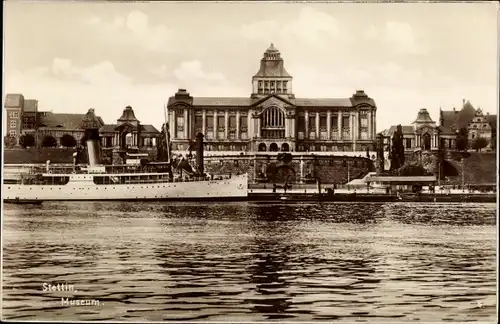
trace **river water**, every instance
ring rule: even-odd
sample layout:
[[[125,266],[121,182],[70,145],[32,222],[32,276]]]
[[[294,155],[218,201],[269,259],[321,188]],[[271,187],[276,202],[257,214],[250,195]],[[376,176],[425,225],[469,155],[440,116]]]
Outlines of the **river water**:
[[[3,236],[3,319],[32,320],[142,320],[257,321],[279,319],[290,321],[314,321],[321,320],[381,322],[435,321],[496,321],[496,204],[351,203],[271,204],[246,203],[178,203],[72,202],[68,203],[45,203],[40,206],[4,205]],[[65,284],[74,291],[46,291],[47,285]],[[69,300],[86,300],[83,305],[70,304]]]

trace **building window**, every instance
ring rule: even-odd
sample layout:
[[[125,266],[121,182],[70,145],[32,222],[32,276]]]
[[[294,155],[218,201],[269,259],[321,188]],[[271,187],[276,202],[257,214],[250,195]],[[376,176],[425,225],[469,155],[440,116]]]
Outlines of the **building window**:
[[[11,115],[12,118],[19,118],[19,112],[12,112]]]
[[[331,127],[334,128],[338,128],[338,117],[336,116],[332,116],[331,119]]]
[[[202,132],[203,128],[203,117],[201,116],[195,116],[195,129],[197,133],[200,132]]]
[[[321,116],[320,119],[320,128],[326,128],[327,126],[327,118],[323,116]]]
[[[248,137],[247,132],[242,132],[241,135],[241,139],[245,140],[249,138]]]
[[[17,124],[17,121],[15,120],[11,120],[10,123],[10,128],[16,128]]]
[[[236,117],[234,116],[229,116],[229,128],[236,128]]]
[[[411,138],[407,138],[405,139],[406,143],[406,149],[411,149]]]
[[[217,118],[217,126],[219,130],[225,128],[225,116],[222,116],[218,115]]]
[[[12,137],[16,137],[16,131],[14,130],[10,130],[9,133],[10,136]]]
[[[214,122],[213,116],[206,116],[206,126],[207,130],[213,130],[213,120]]]
[[[368,127],[368,118],[366,116],[362,116],[364,117],[361,117],[361,127]]]
[[[301,132],[305,131],[305,117],[303,116],[299,116],[298,121],[298,131]]]
[[[176,126],[179,127],[183,127],[184,125],[184,117],[182,116],[177,116],[176,121]]]
[[[350,117],[348,116],[343,116],[342,119],[342,127],[345,128],[350,128]]]
[[[360,135],[361,136],[361,140],[367,140],[368,138],[368,132],[366,131],[362,131]]]
[[[315,124],[316,119],[315,116],[309,116],[309,125],[308,125],[310,130],[313,129],[315,130],[316,128],[316,122]]]

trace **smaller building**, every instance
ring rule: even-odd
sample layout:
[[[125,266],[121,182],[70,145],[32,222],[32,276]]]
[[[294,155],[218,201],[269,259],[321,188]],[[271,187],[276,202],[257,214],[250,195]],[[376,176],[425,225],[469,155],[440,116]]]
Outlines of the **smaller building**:
[[[433,121],[425,107],[419,111],[415,120],[411,125],[402,125],[403,139],[403,144],[406,151],[413,151],[417,149],[428,150],[436,150],[440,147],[455,147],[456,134],[447,128],[442,126],[437,126],[435,121]],[[386,139],[386,150],[388,150],[395,132],[397,131],[397,126],[392,126],[381,133]]]
[[[464,100],[462,109],[458,110],[446,111],[440,110],[439,121],[439,125],[433,120],[425,107],[419,111],[415,120],[411,125],[402,125],[403,138],[405,150],[410,152],[417,149],[426,150],[436,150],[440,148],[444,148],[455,149],[457,135],[460,129],[467,129],[470,145],[475,138],[481,137],[487,140],[488,144],[487,148],[493,148],[492,143],[496,142],[496,123],[497,116],[488,114],[484,115],[480,107],[476,110],[469,101]],[[394,134],[397,130],[397,126],[395,125],[379,133],[384,139],[385,151],[389,150]]]
[[[40,147],[44,138],[50,136],[54,138],[56,143],[56,147],[62,147],[61,138],[65,135],[71,135],[79,146],[84,137],[85,133],[82,122],[87,114],[61,113],[54,113],[50,111],[38,111],[38,101],[31,99],[24,99],[23,94],[6,94],[5,109],[7,113],[7,137],[12,139],[15,146],[19,146],[19,140],[22,135],[27,134],[32,134],[35,138],[36,146]],[[102,118],[98,116],[96,118],[100,128],[101,144],[103,148],[127,148],[131,149],[154,148],[161,134],[154,126],[148,124],[144,125],[136,118],[132,107],[127,106],[118,120],[116,124],[105,124]]]
[[[119,148],[130,149],[151,148],[155,148],[160,137],[161,133],[152,125],[144,125],[137,119],[131,106],[127,106],[123,111],[122,116],[118,119],[116,124],[107,124],[102,126],[99,131],[103,148]]]

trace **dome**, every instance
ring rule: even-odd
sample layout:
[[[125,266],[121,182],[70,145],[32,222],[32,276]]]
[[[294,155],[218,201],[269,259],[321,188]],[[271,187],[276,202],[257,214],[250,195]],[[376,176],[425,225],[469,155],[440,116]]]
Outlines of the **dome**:
[[[428,109],[422,108],[418,113],[417,118],[414,123],[432,123],[434,122],[430,116],[427,110]]]
[[[138,121],[131,106],[127,106],[124,110],[121,117],[117,120],[120,121]]]
[[[273,43],[271,43],[269,48],[266,51],[266,52],[271,53],[277,53],[280,51],[276,48],[275,48]]]

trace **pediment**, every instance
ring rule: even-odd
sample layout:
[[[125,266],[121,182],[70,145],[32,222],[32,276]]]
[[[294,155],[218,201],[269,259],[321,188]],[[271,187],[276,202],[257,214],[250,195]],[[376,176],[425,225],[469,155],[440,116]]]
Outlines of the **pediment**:
[[[265,109],[271,106],[276,106],[282,108],[286,107],[287,106],[294,106],[293,103],[284,98],[281,97],[273,94],[258,101],[253,104],[255,106],[259,106]]]
[[[430,125],[422,125],[416,129],[416,132],[421,134],[429,132],[431,135],[434,131],[435,127]]]
[[[130,131],[128,132],[137,130],[137,127],[127,122],[124,123],[119,125],[115,127],[115,130],[121,132],[128,131]]]

